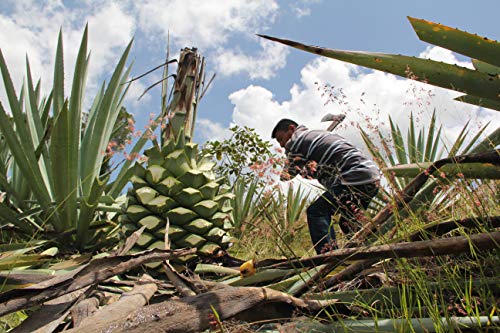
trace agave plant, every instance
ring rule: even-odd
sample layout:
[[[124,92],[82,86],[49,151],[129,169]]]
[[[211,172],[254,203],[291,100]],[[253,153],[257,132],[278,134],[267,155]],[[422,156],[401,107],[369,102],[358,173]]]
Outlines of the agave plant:
[[[214,164],[209,157],[198,154],[198,145],[192,142],[196,108],[199,101],[202,84],[204,61],[197,53],[195,49],[184,49],[180,56],[171,102],[162,113],[169,119],[167,126],[162,131],[162,146],[153,139],[153,146],[144,153],[148,156],[147,166],[135,165],[135,171],[131,180],[132,188],[128,194],[128,202],[122,220],[127,234],[146,226],[136,245],[136,249],[155,248],[165,248],[165,234],[167,233],[171,248],[194,247],[198,249],[197,255],[211,255],[222,249],[227,248],[229,241],[228,230],[232,227],[230,209],[226,202],[232,196],[222,184],[222,179],[217,180],[213,171]]]
[[[273,192],[269,191],[260,198],[261,211],[265,220],[269,225],[276,236],[282,241],[283,245],[288,246],[295,236],[297,232],[306,225],[300,219],[309,200],[310,194],[305,188],[299,185],[295,188],[291,182],[285,192],[281,189]]]
[[[470,144],[464,145],[469,134],[468,122],[463,128],[455,141],[449,149],[441,142],[441,127],[437,127],[435,113],[433,112],[427,133],[424,127],[417,132],[413,116],[411,114],[406,140],[403,136],[399,126],[395,125],[390,116],[389,120],[391,128],[391,138],[386,138],[379,129],[376,133],[379,140],[379,145],[361,128],[361,134],[366,146],[388,181],[389,190],[383,190],[376,198],[375,203],[382,202],[387,203],[387,199],[381,199],[391,197],[390,193],[400,193],[403,189],[415,176],[407,169],[413,169],[416,165],[420,166],[442,158],[469,153],[489,124],[484,125],[470,140]],[[446,176],[440,176],[430,179],[401,212],[397,213],[402,217],[407,216],[410,212],[432,210],[446,207],[454,202],[453,195],[454,191],[453,182],[454,175],[450,174]],[[388,231],[394,224],[394,217],[380,229],[380,234]],[[376,149],[377,145],[382,147],[382,152]],[[437,190],[439,186],[441,190]]]
[[[436,124],[436,115],[434,110],[429,125],[427,134],[424,128],[420,129],[417,134],[413,114],[410,115],[410,122],[406,138],[406,143],[399,126],[396,126],[389,115],[389,121],[391,129],[391,136],[390,140],[384,136],[379,129],[376,133],[385,154],[383,155],[377,150],[373,140],[369,136],[367,132],[361,129],[362,137],[368,149],[380,166],[386,173],[387,178],[391,181],[394,189],[401,189],[415,176],[408,174],[393,174],[394,166],[412,164],[425,165],[431,162],[444,157],[446,146],[442,144],[441,131],[441,127],[438,128]],[[456,140],[448,151],[447,156],[453,156],[459,153],[464,154],[469,153],[489,124],[487,124],[478,131],[467,146],[463,146],[469,133],[467,123],[462,129]],[[394,175],[402,178],[394,179]],[[392,149],[388,144],[392,142]]]
[[[15,90],[7,65],[0,50],[0,68],[10,109],[6,110],[0,104],[0,191],[6,193],[0,203],[0,218],[2,226],[9,223],[29,237],[43,237],[48,233],[58,240],[59,244],[67,249],[85,250],[91,247],[99,247],[107,231],[113,228],[102,214],[102,210],[117,210],[112,206],[127,182],[122,180],[128,175],[131,162],[124,163],[118,175],[111,184],[108,176],[101,175],[106,148],[116,129],[115,124],[128,88],[125,83],[130,69],[126,70],[126,61],[133,42],[127,46],[116,67],[108,84],[102,84],[94,99],[87,118],[83,117],[86,76],[89,60],[87,48],[88,30],[86,26],[82,39],[75,66],[70,94],[66,97],[64,89],[64,64],[62,31],[59,36],[56,54],[53,87],[48,97],[41,98],[41,82],[34,84],[28,59],[26,80],[18,96]],[[144,137],[134,149],[138,151],[145,142]]]
[[[265,187],[259,187],[260,179],[254,179],[247,185],[244,179],[239,178],[234,182],[233,187],[234,198],[230,199],[232,208],[233,206],[232,214],[234,229],[233,233],[235,237],[241,236],[246,231],[252,230],[255,226],[255,222],[260,212],[259,206],[259,202],[264,192]]]
[[[500,168],[496,165],[488,163],[469,163],[460,165],[454,164],[448,164],[440,168],[440,172],[444,173],[447,177],[452,178],[487,179],[500,179]],[[398,163],[391,166],[386,165],[385,168],[386,173],[398,177],[402,177],[406,179],[416,177],[419,173],[428,168],[437,157],[441,158],[443,154],[435,155],[437,144],[432,150],[432,155],[427,155],[429,144],[425,147],[425,155],[420,159],[411,158],[407,160],[404,159]],[[500,128],[488,136],[480,142],[478,142],[480,136],[483,134],[489,123],[479,130],[467,146],[463,147],[464,141],[467,135],[465,131],[469,123],[466,123],[455,143],[449,151],[448,156],[452,156],[457,153],[464,154],[471,154],[484,152],[488,149],[492,142],[498,141],[498,133]],[[422,129],[419,136],[418,142],[415,142],[415,137],[408,137],[408,140],[412,140],[410,144],[418,149],[412,151],[418,153],[424,150],[423,143],[421,140]],[[432,133],[434,129],[435,117],[433,113],[428,140],[433,136]],[[440,129],[436,138],[439,139]],[[412,126],[411,130],[414,131]]]

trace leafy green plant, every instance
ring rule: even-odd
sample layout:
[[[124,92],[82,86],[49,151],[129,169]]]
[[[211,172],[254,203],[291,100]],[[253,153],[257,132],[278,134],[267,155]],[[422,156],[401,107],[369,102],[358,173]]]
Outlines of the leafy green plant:
[[[102,209],[116,211],[113,205],[126,183],[122,178],[127,177],[131,162],[122,164],[122,168],[113,183],[109,183],[109,175],[101,175],[101,169],[105,160],[107,146],[117,129],[115,125],[128,87],[125,83],[130,69],[126,70],[126,62],[133,42],[127,46],[118,63],[108,84],[103,83],[93,100],[88,117],[84,117],[83,104],[89,58],[87,47],[88,31],[86,26],[74,69],[73,80],[69,96],[65,95],[62,31],[58,40],[52,89],[48,97],[40,98],[40,82],[34,85],[28,60],[26,80],[18,96],[15,90],[6,63],[0,51],[0,69],[9,104],[9,112],[0,104],[0,146],[1,150],[0,169],[0,190],[6,193],[4,200],[0,203],[0,216],[3,225],[10,223],[25,234],[27,238],[51,236],[64,248],[70,250],[81,250],[98,247],[114,227],[99,213]],[[134,150],[140,150],[145,141],[140,139]]]
[[[230,138],[222,141],[215,140],[207,142],[204,146],[203,152],[215,157],[216,166],[215,169],[216,174],[227,179],[227,181],[234,187],[238,180],[242,179],[245,184],[249,184],[257,180],[260,186],[270,181],[273,171],[276,172],[281,162],[276,153],[271,149],[272,145],[269,141],[265,141],[256,133],[254,129],[244,126],[242,127],[237,125],[230,128],[232,134]]]

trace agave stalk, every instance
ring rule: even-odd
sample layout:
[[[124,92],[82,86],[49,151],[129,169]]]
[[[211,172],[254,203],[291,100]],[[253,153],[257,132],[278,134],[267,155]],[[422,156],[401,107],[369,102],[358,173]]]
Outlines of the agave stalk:
[[[197,249],[197,254],[190,257],[182,258],[183,262],[196,259],[198,255],[212,255],[226,248],[230,240],[226,231],[232,227],[230,214],[231,208],[225,202],[232,197],[216,178],[212,169],[214,165],[209,158],[199,154],[197,144],[192,142],[196,109],[201,95],[201,87],[203,83],[204,61],[195,49],[185,48],[181,53],[173,87],[173,94],[167,107],[161,112],[162,118],[167,118],[168,122],[161,132],[161,145],[154,139],[152,147],[145,152],[148,158],[147,165],[136,164],[131,180],[132,186],[127,196],[128,202],[121,220],[125,234],[145,227],[133,251],[148,248],[163,248],[170,242],[172,248],[192,247]],[[166,83],[167,77],[163,77],[162,108],[164,108]],[[157,267],[159,263],[151,265]],[[168,73],[165,69],[164,76]]]
[[[165,138],[165,143],[169,139],[176,139],[182,131],[189,142],[192,138],[192,130],[194,127],[196,107],[199,99],[198,88],[201,84],[202,72],[200,72],[200,67],[205,61],[194,52],[181,52],[177,76],[179,79],[175,80],[173,89],[174,89],[172,100],[166,111],[166,115],[171,120],[167,123],[165,131],[162,131]]]

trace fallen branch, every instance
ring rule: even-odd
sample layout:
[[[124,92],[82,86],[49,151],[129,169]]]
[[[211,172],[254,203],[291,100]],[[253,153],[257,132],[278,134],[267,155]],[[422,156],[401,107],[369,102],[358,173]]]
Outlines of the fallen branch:
[[[470,253],[472,244],[477,250],[490,250],[500,247],[500,232],[493,232],[489,233],[483,233],[467,236],[461,236],[423,241],[398,243],[367,247],[349,248],[335,250],[322,255],[313,256],[309,258],[297,260],[292,260],[286,263],[276,264],[265,268],[303,267],[312,267],[327,263],[332,263],[339,264],[346,260],[373,259],[400,258],[447,255],[451,254]]]
[[[412,200],[415,195],[421,188],[432,174],[444,165],[452,163],[458,164],[463,163],[491,163],[495,165],[500,165],[500,150],[494,150],[489,152],[467,155],[463,155],[441,159],[435,162],[411,181],[403,190],[400,196],[396,196],[396,205],[388,205],[382,210],[368,223],[352,237],[352,238],[344,247],[352,247],[357,246],[363,242],[367,236],[371,234],[384,222],[390,217],[395,209],[399,209]]]
[[[426,226],[424,229],[416,232],[410,236],[410,241],[418,241],[428,239],[424,236],[427,234],[432,234],[435,236],[441,236],[459,227],[470,228],[478,227],[478,223],[487,224],[492,228],[496,228],[500,227],[500,217],[496,216],[497,217],[475,218],[467,218],[459,220],[448,221],[433,225]],[[369,267],[378,261],[378,259],[364,259],[366,260],[358,261],[350,265],[335,275],[328,281],[326,286],[330,287],[336,282],[345,281],[352,278],[361,271]],[[313,281],[318,281],[329,273],[339,264],[333,263],[328,265],[314,276]],[[299,296],[308,290],[306,285],[305,287],[298,291],[294,296]]]
[[[426,240],[425,235],[432,234],[435,236],[440,236],[459,227],[470,228],[478,227],[478,223],[487,224],[492,228],[500,227],[500,217],[487,217],[485,218],[468,218],[460,220],[447,221],[437,224],[427,226],[422,230],[417,231],[410,236],[410,241]],[[310,287],[314,285],[339,266],[339,262],[335,261],[325,265],[310,277],[308,283],[298,288],[294,291],[293,296],[299,297],[305,293]],[[343,270],[340,276],[340,272],[335,275],[335,279],[340,282],[351,278],[364,269],[369,267],[379,260],[377,259],[373,260],[367,259],[361,262],[360,261],[351,264]],[[255,267],[275,267],[281,263],[284,265],[293,261],[300,262],[299,260],[293,259],[288,259],[286,262],[282,260],[279,262],[271,262],[267,265],[266,262],[257,262]]]
[[[447,233],[460,227],[467,228],[473,228],[477,227],[482,224],[494,229],[500,227],[500,216],[495,216],[491,217],[474,217],[466,218],[459,220],[455,220],[443,222],[427,226],[422,230],[417,232],[410,236],[410,241],[417,241],[426,239],[425,235],[431,234],[437,236],[441,236]]]
[[[310,312],[315,312],[337,301],[311,301],[299,299],[271,289],[254,287],[227,287],[195,296],[187,297],[181,299],[171,300],[147,306],[132,313],[125,320],[121,319],[117,321],[107,322],[104,326],[100,323],[86,329],[85,332],[164,332],[181,332],[186,333],[203,331],[210,327],[215,310],[221,321],[230,318],[249,310],[260,313],[260,318],[266,317],[266,313],[260,310],[263,305],[270,303],[276,303],[298,310]],[[254,311],[258,307],[259,311]],[[71,332],[80,332],[76,330]]]
[[[122,320],[134,311],[141,308],[148,303],[151,298],[158,289],[153,279],[147,276],[143,276],[130,292],[123,293],[118,301],[106,306],[92,315],[82,320],[81,324],[76,326],[76,328],[64,332],[87,332],[97,325],[105,325],[111,322]]]
[[[93,290],[90,288],[84,288],[59,297],[43,304],[41,308],[34,312],[18,326],[9,332],[16,333],[31,332],[29,333],[41,332],[45,333],[52,332],[62,323],[69,313],[70,309],[77,300],[87,296]]]
[[[162,262],[162,264],[168,279],[175,287],[182,296],[193,296],[198,293],[196,289],[193,285],[189,280],[185,278],[174,269],[168,261]]]
[[[155,249],[131,255],[118,256],[95,259],[88,264],[70,273],[55,277],[51,279],[26,288],[13,290],[0,294],[0,316],[16,311],[36,305],[90,285],[97,284],[115,275],[119,275],[143,264],[165,260],[173,257],[182,256],[194,253],[196,249],[168,251]]]
[[[495,232],[491,233],[484,233],[473,235],[469,237],[464,236],[435,240],[417,242],[403,243],[404,244],[426,243],[429,244],[435,243],[434,248],[437,246],[443,245],[443,241],[451,239],[456,240],[447,244],[446,243],[433,254],[427,254],[430,255],[441,255],[452,254],[469,253],[473,251],[472,246],[473,244],[477,251],[485,251],[500,248],[500,232]],[[347,280],[360,272],[364,269],[369,267],[379,260],[371,258],[356,262],[324,282],[324,287],[327,288],[331,287],[341,281]],[[409,257],[414,257],[418,255],[410,255]],[[411,246],[406,249],[410,250]],[[431,250],[430,246],[427,250]]]

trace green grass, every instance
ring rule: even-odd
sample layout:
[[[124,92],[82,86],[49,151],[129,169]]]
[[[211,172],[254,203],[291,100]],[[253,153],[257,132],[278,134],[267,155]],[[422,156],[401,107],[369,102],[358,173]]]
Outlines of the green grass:
[[[339,285],[329,290],[332,294],[321,294],[326,297],[338,298],[345,294],[347,298],[345,304],[351,308],[350,315],[330,310],[313,319],[330,325],[335,322],[338,327],[353,325],[354,321],[367,320],[377,327],[378,323],[387,325],[389,318],[395,320],[390,331],[405,332],[417,329],[419,317],[430,331],[440,332],[461,331],[454,322],[455,318],[465,317],[472,321],[481,322],[479,330],[483,331],[499,329],[498,324],[484,320],[498,315],[498,306],[500,299],[499,279],[500,271],[498,264],[500,251],[493,251],[463,255],[455,255],[382,261],[375,265],[370,272],[374,275],[362,274],[352,280]],[[373,242],[380,244],[398,240],[403,241],[411,234],[421,230],[428,224],[473,216],[495,216],[500,214],[497,198],[498,181],[478,183],[471,187],[472,182],[458,181],[453,184],[452,192],[447,188],[446,203],[440,202],[431,205],[429,210],[407,210],[406,215],[395,212],[393,220],[393,229],[386,234],[379,235]],[[242,232],[241,237],[230,250],[231,254],[242,259],[258,259],[300,256],[306,257],[314,254],[308,231],[305,214],[302,214],[293,226],[285,232],[281,231],[265,217],[259,216],[252,221],[253,227],[250,232]],[[479,223],[475,228],[467,230],[460,227],[442,237],[456,236],[488,231],[489,227]],[[346,241],[341,232],[337,230],[337,237],[341,245]],[[360,297],[367,292],[373,293],[377,296]]]
[[[27,318],[27,316],[24,311],[19,311],[0,317],[0,333],[4,333],[18,326],[23,321]]]

